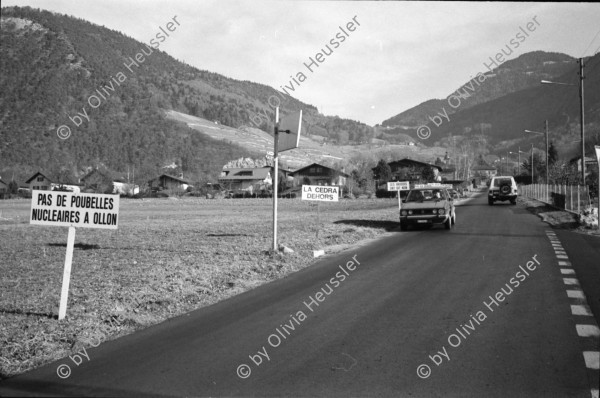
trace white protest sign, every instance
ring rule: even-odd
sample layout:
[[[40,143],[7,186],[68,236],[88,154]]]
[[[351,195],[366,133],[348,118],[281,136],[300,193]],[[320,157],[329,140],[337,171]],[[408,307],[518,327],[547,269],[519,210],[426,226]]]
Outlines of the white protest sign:
[[[388,182],[387,185],[387,190],[390,191],[409,190],[409,182],[407,181],[397,181],[393,182]]]
[[[62,320],[66,315],[67,303],[76,227],[108,229],[118,229],[119,195],[90,194],[55,191],[47,191],[33,190],[30,217],[30,224],[46,226],[64,226],[69,227],[60,303],[59,308],[58,319]]]
[[[445,188],[449,189],[453,188],[452,184],[431,183],[430,183],[426,184],[417,184],[413,187],[416,188],[429,188],[433,189],[438,188]]]
[[[53,191],[43,191],[33,190],[30,217],[30,224],[52,226],[59,226],[93,228],[118,229],[118,223],[119,195],[91,194]]]
[[[324,201],[329,202],[337,202],[339,198],[339,187],[333,186],[324,186],[302,185],[302,200]]]

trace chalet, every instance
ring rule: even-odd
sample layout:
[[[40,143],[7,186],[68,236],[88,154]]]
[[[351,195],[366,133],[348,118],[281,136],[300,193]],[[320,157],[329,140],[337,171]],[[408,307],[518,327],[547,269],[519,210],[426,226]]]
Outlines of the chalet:
[[[256,191],[265,190],[273,184],[271,171],[271,167],[261,167],[259,168],[227,168],[223,169],[218,179],[221,186],[225,189],[237,191],[241,190],[250,192],[251,193]]]
[[[0,198],[4,198],[7,194],[9,190],[8,185],[8,183],[7,183],[0,178]]]
[[[441,177],[440,173],[444,170],[441,166],[418,161],[416,160],[406,158],[401,160],[393,161],[387,164],[390,166],[393,181],[417,181],[421,179],[423,168],[432,168],[437,178],[437,181],[441,181]],[[375,175],[376,180],[379,177]],[[374,173],[375,169],[373,169]]]
[[[590,174],[591,170],[597,169],[598,168],[598,164],[597,160],[593,157],[591,157],[585,156],[586,177]],[[568,162],[572,165],[576,165],[577,169],[578,172],[581,173],[581,156],[578,156],[573,158]]]
[[[53,183],[51,179],[41,172],[38,172],[28,179],[25,183],[29,185],[29,190],[51,190]]]
[[[472,171],[476,177],[489,178],[493,177],[497,175],[497,170],[495,167],[487,165],[488,164],[480,164],[480,165],[473,166]]]
[[[187,190],[191,185],[188,180],[183,179],[183,175],[177,177],[167,174],[163,174],[158,177],[148,182],[151,189],[170,190]]]
[[[349,175],[342,171],[339,171],[334,169],[317,163],[314,163],[297,170],[293,172],[294,182],[294,186],[307,185],[336,185],[341,186],[345,185]]]
[[[139,186],[128,182],[128,179],[125,175],[105,169],[94,169],[79,180],[85,185],[86,188],[99,192],[103,190],[103,188],[112,189],[112,193],[121,195],[128,194],[134,195],[139,193]]]
[[[81,185],[72,183],[68,181],[59,181],[59,179],[54,177],[48,173],[43,173],[39,171],[27,180],[25,182],[28,186],[30,190],[64,190],[77,193],[81,192]]]
[[[457,169],[455,165],[451,164],[446,164],[443,166],[443,170],[440,174],[441,176],[443,181],[448,180],[455,180],[456,178],[456,173]]]

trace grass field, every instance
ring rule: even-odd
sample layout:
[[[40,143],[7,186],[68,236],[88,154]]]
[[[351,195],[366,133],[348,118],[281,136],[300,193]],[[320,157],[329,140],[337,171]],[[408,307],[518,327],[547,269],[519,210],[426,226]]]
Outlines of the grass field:
[[[395,199],[342,200],[337,203],[321,203],[318,208],[311,202],[283,199],[279,200],[279,242],[295,251],[289,254],[271,253],[272,199],[206,199],[187,198],[179,199],[121,200],[118,231],[77,228],[66,320],[59,322],[57,318],[67,238],[67,227],[46,227],[29,225],[30,200],[0,200],[0,377],[5,378],[63,357],[73,352],[163,321],[169,318],[216,302],[308,266],[313,262],[313,250],[340,247],[389,232],[397,227],[397,203]]]

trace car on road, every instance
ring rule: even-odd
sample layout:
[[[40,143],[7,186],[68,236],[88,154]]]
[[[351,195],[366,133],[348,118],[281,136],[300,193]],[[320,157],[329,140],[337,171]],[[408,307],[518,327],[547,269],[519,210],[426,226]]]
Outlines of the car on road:
[[[446,229],[450,230],[456,221],[456,216],[454,202],[446,188],[430,187],[424,188],[420,187],[411,189],[408,193],[407,197],[402,202],[399,218],[400,218],[400,229],[405,232],[409,226],[423,226],[444,225]]]
[[[516,182],[512,176],[496,176],[491,179],[488,189],[488,204],[493,205],[497,201],[510,201],[511,205],[516,205],[516,201],[518,196],[518,188]]]

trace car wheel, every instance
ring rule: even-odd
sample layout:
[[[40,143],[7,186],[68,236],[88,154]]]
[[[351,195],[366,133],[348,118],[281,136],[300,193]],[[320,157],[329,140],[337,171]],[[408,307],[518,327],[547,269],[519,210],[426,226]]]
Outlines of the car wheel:
[[[444,224],[446,229],[449,230],[452,228],[452,224],[451,217],[448,217],[448,218]]]
[[[511,200],[511,204],[514,205],[516,205],[516,198],[515,200]]]
[[[500,193],[504,194],[502,195],[506,195],[510,194],[511,188],[512,187],[508,184],[505,184],[500,187]]]
[[[488,203],[490,206],[493,205],[494,201],[492,199],[488,199]]]
[[[408,228],[406,227],[408,227],[407,224],[400,222],[400,230],[403,231],[407,231]]]
[[[452,222],[455,226],[456,222],[456,213],[454,212],[452,219]]]

